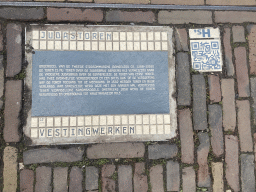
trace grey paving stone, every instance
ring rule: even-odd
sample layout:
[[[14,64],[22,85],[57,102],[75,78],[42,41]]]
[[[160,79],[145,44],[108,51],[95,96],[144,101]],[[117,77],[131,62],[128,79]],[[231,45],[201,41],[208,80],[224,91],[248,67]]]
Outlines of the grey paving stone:
[[[87,148],[87,157],[90,159],[109,158],[129,158],[144,157],[145,149],[145,148],[144,144],[140,143],[113,143],[109,144],[97,144]]]
[[[224,46],[225,56],[225,66],[227,71],[227,75],[229,76],[233,76],[234,74],[234,65],[232,59],[232,50],[230,38],[231,34],[230,36],[230,28],[224,28],[223,42]]]
[[[187,11],[159,11],[158,18],[158,22],[161,24],[182,24],[186,23],[207,24],[212,24],[212,13],[209,11],[191,11],[185,10]]]
[[[156,21],[155,14],[151,11],[132,11],[134,12],[128,11],[123,11],[113,10],[111,11],[107,11],[106,16],[106,21],[109,22],[134,22],[138,23],[142,22],[149,23],[153,23]]]
[[[193,168],[194,167],[186,167],[182,169],[182,185],[183,183],[182,188],[183,192],[195,192],[196,190],[196,177],[195,172]]]
[[[69,184],[69,192],[83,192],[82,181],[83,181],[83,177],[82,170],[80,168],[76,167],[72,167],[72,170],[71,168],[69,179],[70,177]]]
[[[253,102],[251,106],[253,111],[252,113],[253,123],[255,126],[256,124],[256,97],[252,97]]]
[[[2,174],[3,182],[3,192],[15,192],[17,188],[17,156],[18,152],[17,148],[10,146],[8,146],[4,148],[3,159],[3,176]]]
[[[44,19],[45,15],[44,10],[44,8],[27,8],[21,7],[23,8],[17,8],[5,7],[0,9],[0,18],[14,20],[33,20],[31,21],[35,20],[39,20]]]
[[[33,170],[25,169],[23,170],[21,170],[20,175],[20,191],[25,192],[32,192],[34,191],[33,187],[34,188],[33,184],[34,182],[34,172]]]
[[[115,182],[112,178],[112,176],[115,172],[116,167],[114,166],[116,165],[110,165],[106,164],[108,165],[103,165],[102,170],[101,168],[101,173],[102,179],[101,177],[102,183],[102,192],[116,191],[115,188]]]
[[[251,87],[251,95],[252,97],[256,97],[256,78],[255,77],[251,77],[250,79]]]
[[[133,191],[132,178],[132,167],[129,165],[123,165],[118,167],[118,180],[119,192],[131,192]]]
[[[191,114],[190,109],[184,109],[178,111],[179,129],[180,134],[181,146],[181,159],[183,163],[192,164],[194,163],[194,142],[193,137],[194,133],[193,132]]]
[[[207,129],[207,124],[206,105],[206,93],[205,80],[203,75],[194,75],[192,76],[193,90],[193,116],[194,130],[203,130]]]
[[[213,151],[213,153],[217,156],[219,156],[223,154],[224,150],[223,134],[222,127],[222,109],[221,105],[217,105],[217,104],[215,105],[208,105],[209,113],[209,125],[211,132],[211,144]]]
[[[154,145],[149,145],[148,148],[148,158],[151,159],[155,159],[166,158],[166,159],[175,157],[177,155],[178,149],[176,145],[164,144],[156,144]]]
[[[197,150],[197,161],[199,165],[198,176],[198,186],[201,187],[210,187],[211,185],[211,180],[209,172],[208,163],[208,161],[207,160],[210,146],[210,142],[209,138],[208,133],[204,133],[200,132],[198,135],[200,144]]]
[[[93,166],[89,166],[91,167],[86,167],[86,190],[94,190],[98,189],[98,184],[99,172],[98,168],[97,168]]]
[[[51,176],[52,172],[50,167],[43,166],[41,167],[36,168],[36,179],[35,192],[42,192],[42,191],[46,192],[50,192],[52,191],[51,182]]]
[[[7,30],[6,36],[7,40],[6,48],[7,50],[7,57],[6,76],[9,77],[13,77],[18,74],[21,70],[22,66],[22,29],[21,25],[13,23],[8,23],[6,28]],[[0,16],[2,12],[0,10]]]
[[[241,175],[242,187],[242,191],[247,192],[254,192],[255,190],[255,177],[254,172],[255,168],[254,161],[254,155],[246,154],[241,154]]]
[[[146,192],[148,191],[148,187],[147,176],[145,170],[145,163],[143,162],[139,163],[135,163],[134,175],[133,179],[134,187],[134,192]]]
[[[187,32],[185,28],[180,29],[176,28],[175,31],[175,33],[176,47],[178,51],[189,51],[188,46]]]
[[[10,80],[6,82],[5,98],[5,102],[4,117],[5,121],[3,133],[4,133],[4,138],[5,142],[19,142],[20,138],[19,131],[20,120],[19,117],[22,104],[22,81],[20,80],[16,81],[12,80]]]
[[[216,11],[214,12],[215,16],[215,22],[218,23],[235,23],[252,22],[256,22],[256,14],[255,12],[243,11]]]
[[[245,37],[244,31],[244,27],[242,26],[234,26],[232,27],[233,37],[233,42],[246,42]]]
[[[170,161],[168,161],[166,165],[167,173],[166,171],[167,179],[167,191],[179,191],[180,187],[180,179],[179,164],[178,162]]]
[[[157,165],[150,168],[150,177],[151,191],[154,192],[164,192],[163,174],[163,169],[162,165]]]
[[[3,55],[0,55],[0,109],[1,109],[3,105],[3,101],[2,99],[4,91],[4,72],[3,59]]]
[[[68,178],[68,167],[57,167],[55,168],[54,169],[54,173],[53,180],[54,188],[53,192],[67,192],[68,190],[67,180]]]
[[[256,53],[255,55],[256,49],[255,45],[256,35],[255,37],[256,29],[256,25],[248,25],[247,28],[248,34],[247,38],[248,36],[249,52],[249,58],[250,70],[250,74],[251,74],[255,75],[256,73]]]
[[[27,164],[40,163],[59,162],[70,162],[81,161],[84,153],[84,149],[82,148],[73,148],[66,149],[50,148],[34,149],[23,152],[23,160],[25,165]]]
[[[190,83],[191,83],[190,74],[190,66],[187,53],[181,53],[181,52],[177,54],[177,63],[178,61],[177,70],[177,87],[178,95],[177,102],[178,100],[178,105],[190,105],[191,103],[191,95],[190,97],[191,92],[191,88]]]

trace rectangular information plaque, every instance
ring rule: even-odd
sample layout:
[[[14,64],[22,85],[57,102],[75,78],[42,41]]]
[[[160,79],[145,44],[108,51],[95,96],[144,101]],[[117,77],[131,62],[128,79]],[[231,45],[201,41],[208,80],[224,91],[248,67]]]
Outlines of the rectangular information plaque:
[[[168,27],[111,26],[50,25],[31,25],[26,28],[26,57],[28,64],[26,72],[27,76],[25,80],[26,94],[30,95],[31,99],[26,101],[25,106],[27,113],[27,122],[24,128],[24,133],[31,141],[31,145],[90,143],[138,141],[162,141],[170,139],[176,136],[177,123],[176,110],[176,99],[172,96],[175,92],[175,64],[173,56],[172,29]]]

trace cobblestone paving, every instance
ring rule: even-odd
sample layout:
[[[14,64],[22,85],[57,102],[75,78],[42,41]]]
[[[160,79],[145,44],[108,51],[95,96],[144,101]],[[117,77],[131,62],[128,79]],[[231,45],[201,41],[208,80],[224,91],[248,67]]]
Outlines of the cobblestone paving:
[[[232,192],[244,191],[249,192],[255,191],[256,113],[256,12],[218,11],[199,11],[189,10],[185,11],[147,10],[83,9],[75,8],[9,8],[1,8],[0,15],[0,102],[1,110],[0,167],[0,190],[7,192],[21,191],[26,192],[67,191],[71,192],[96,191],[144,192],[149,191],[155,192],[174,191],[191,192],[195,191]],[[176,64],[177,102],[178,126],[177,137],[167,142],[158,142],[107,144],[61,146],[44,146],[30,147],[25,144],[22,132],[25,116],[23,109],[23,101],[27,99],[25,92],[26,88],[23,84],[25,76],[24,71],[26,64],[24,56],[24,29],[27,23],[38,23],[43,24],[52,22],[105,25],[113,24],[168,25],[174,29],[174,39]],[[188,28],[201,28],[210,26],[220,27],[224,63],[223,72],[213,73],[199,73],[191,69],[188,32]],[[185,0],[182,4],[193,5],[201,5],[205,3],[211,5],[256,5],[254,0],[235,1],[225,0]],[[151,0],[151,4],[159,3],[164,4],[179,4],[179,0]],[[147,4],[148,0],[126,0],[121,3],[135,3]],[[120,3],[120,0],[95,0],[94,3]],[[83,0],[83,2],[93,2],[90,0]]]

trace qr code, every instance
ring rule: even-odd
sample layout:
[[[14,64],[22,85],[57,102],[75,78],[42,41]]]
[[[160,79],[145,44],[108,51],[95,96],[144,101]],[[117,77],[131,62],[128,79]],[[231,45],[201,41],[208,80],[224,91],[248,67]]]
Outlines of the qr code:
[[[190,41],[191,49],[192,65],[193,69],[201,71],[221,71],[222,69],[222,60],[220,46],[221,45],[219,40],[215,39],[213,40],[192,40]]]

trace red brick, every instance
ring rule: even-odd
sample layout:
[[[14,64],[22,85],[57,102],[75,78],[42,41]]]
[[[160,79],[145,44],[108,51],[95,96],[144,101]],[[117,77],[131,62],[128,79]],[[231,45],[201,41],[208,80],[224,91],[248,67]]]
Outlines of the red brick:
[[[112,176],[115,172],[115,165],[103,165],[102,170],[102,192],[103,192],[115,191],[115,181],[111,178]]]
[[[196,191],[196,180],[195,182],[196,178],[195,172],[193,168],[194,167],[186,167],[182,169],[182,185],[183,183],[182,190],[184,192],[192,192]]]
[[[134,178],[133,176],[134,186],[134,192],[147,192],[148,190],[148,186],[147,177],[145,173],[145,163],[143,162],[141,163],[135,163]]]
[[[76,167],[72,167],[71,172],[70,170],[69,190],[71,192],[71,191],[82,192],[83,190],[82,184],[83,178],[82,170],[80,168]]]
[[[121,3],[126,4],[147,4],[150,2],[147,0],[94,0],[95,3],[116,3],[120,4],[118,3],[123,4]]]
[[[220,102],[221,100],[221,94],[220,85],[219,76],[217,75],[209,75],[208,78],[209,85],[210,99],[212,102]]]
[[[176,28],[175,32],[176,46],[177,50],[180,51],[189,51],[188,46],[187,32],[185,28],[180,29]]]
[[[221,85],[223,101],[223,126],[225,131],[232,130],[230,131],[234,131],[236,126],[236,119],[235,100],[234,83],[234,79],[222,79]]]
[[[208,133],[203,133],[202,132],[198,133],[200,144],[197,150],[197,161],[199,165],[198,176],[198,186],[201,187],[210,187],[211,183],[211,179],[210,177],[208,165],[208,161],[207,161],[210,145],[210,143]]]
[[[249,52],[249,58],[250,70],[250,74],[252,74],[256,75],[256,43],[255,45],[256,39],[256,25],[249,25],[247,28],[248,32],[248,36]]]
[[[237,78],[238,88],[239,97],[249,97],[250,95],[249,81],[247,64],[246,55],[246,51],[245,47],[239,47],[234,49],[235,60],[236,68],[236,74]]]
[[[225,150],[226,156],[225,154],[226,169],[225,174],[228,185],[235,191],[240,191],[239,176],[239,167],[238,158],[239,156],[238,139],[236,136],[230,135],[225,135]]]
[[[103,11],[101,10],[87,9],[81,10],[83,9],[69,8],[47,8],[47,19],[50,21],[84,21],[101,22],[103,19]]]
[[[7,43],[6,47],[7,49],[7,59],[6,76],[9,77],[13,77],[19,73],[21,69],[22,65],[22,44],[21,46],[22,40],[22,35],[21,37],[22,30],[21,25],[16,24],[12,23],[8,23],[7,26],[7,35],[6,33]]]
[[[151,0],[151,4],[163,4],[178,5],[204,5],[204,0]]]
[[[239,134],[240,146],[242,152],[253,152],[253,145],[251,132],[250,115],[250,104],[248,100],[245,100],[241,101],[237,100],[236,102],[238,110],[238,130]]]
[[[25,169],[21,171],[20,174],[20,191],[29,192],[33,192],[34,175],[34,171],[26,169]]]
[[[242,11],[215,11],[215,22],[218,23],[235,23],[252,22],[256,22],[256,12]]]
[[[52,171],[50,167],[47,167],[44,166],[36,168],[36,179],[35,192],[50,191],[52,191],[51,183],[51,179]]]
[[[223,39],[225,55],[225,66],[227,71],[227,75],[229,76],[233,76],[234,74],[234,65],[232,59],[232,51],[230,37],[230,28],[224,28],[224,32]]]
[[[151,191],[154,192],[164,192],[163,179],[163,169],[162,165],[157,165],[150,168],[150,175]]]
[[[21,80],[17,81],[11,80],[6,82],[5,102],[4,117],[5,121],[3,133],[4,133],[4,138],[5,142],[18,142],[20,139],[19,130],[18,130],[20,123],[19,116],[21,108],[22,96],[22,82]]]
[[[151,11],[141,12],[143,11],[135,11],[131,12],[125,11],[119,11],[115,10],[113,11],[108,11],[106,14],[106,21],[109,22],[134,22],[138,23],[142,22],[149,23],[153,23],[156,21],[154,13]]]
[[[178,110],[179,128],[181,143],[181,149],[182,161],[183,163],[192,164],[194,163],[194,149],[193,132],[191,116],[191,113],[189,109]]]
[[[242,0],[244,1],[238,0],[206,0],[206,5],[255,5],[255,1],[253,0]]]

